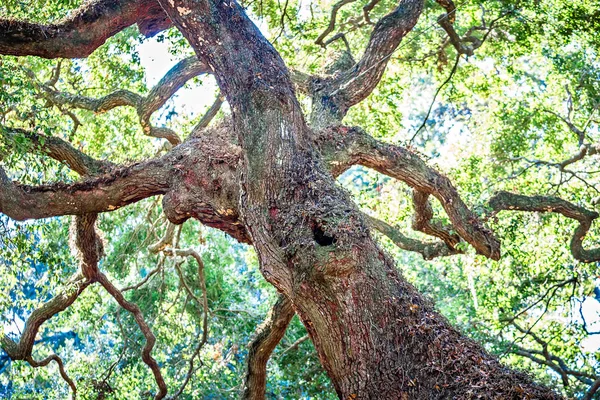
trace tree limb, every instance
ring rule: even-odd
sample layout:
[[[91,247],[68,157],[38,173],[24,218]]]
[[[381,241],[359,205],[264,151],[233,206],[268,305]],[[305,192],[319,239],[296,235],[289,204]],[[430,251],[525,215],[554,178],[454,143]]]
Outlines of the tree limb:
[[[145,320],[139,307],[134,303],[127,301],[120,290],[113,285],[104,274],[99,272],[96,279],[109,293],[115,299],[119,305],[133,315],[140,329],[146,340],[146,342],[142,350],[142,360],[151,369],[159,389],[154,397],[156,400],[163,399],[167,393],[167,387],[157,362],[151,355],[156,339],[150,328]]]
[[[149,136],[167,139],[173,145],[181,144],[181,140],[175,132],[168,128],[153,127],[150,123],[150,118],[152,114],[163,106],[167,100],[173,96],[187,81],[201,74],[210,72],[210,68],[204,63],[199,61],[197,57],[193,56],[180,61],[151,89],[147,96],[143,97],[127,90],[119,90],[99,98],[94,98],[57,91],[51,87],[43,84],[38,85],[43,92],[45,98],[59,107],[66,106],[88,110],[99,114],[120,106],[130,106],[136,108],[144,133]]]
[[[441,257],[453,255],[461,253],[460,251],[448,246],[446,243],[440,242],[424,242],[405,236],[398,230],[385,222],[365,214],[365,216],[370,226],[389,238],[391,240],[400,248],[404,250],[420,253],[426,261],[437,257]]]
[[[588,263],[600,260],[600,248],[588,249],[584,249],[582,243],[594,220],[598,218],[599,214],[556,197],[534,196],[525,196],[502,191],[495,194],[489,201],[489,205],[494,212],[498,212],[502,210],[528,211],[535,212],[555,212],[563,215],[568,218],[574,219],[578,221],[579,225],[575,230],[570,243],[570,248],[574,258],[582,262]]]
[[[343,100],[344,106],[348,108],[358,103],[368,96],[378,84],[384,72],[390,57],[407,33],[413,29],[423,9],[423,0],[401,0],[396,8],[390,13],[379,20],[372,32],[369,42],[361,59],[355,66],[341,75],[334,83],[339,88],[332,94]]]
[[[495,236],[464,203],[456,189],[448,178],[428,165],[416,154],[403,147],[377,141],[359,128],[338,126],[328,128],[318,132],[317,144],[335,177],[353,165],[362,165],[404,182],[417,191],[428,195],[432,195],[440,201],[458,235],[475,248],[478,253],[495,260],[500,259],[500,242]]]
[[[247,400],[260,400],[264,399],[266,387],[266,366],[272,352],[283,337],[290,322],[295,313],[291,303],[284,295],[279,295],[278,299],[262,324],[258,327],[252,340],[249,345],[248,360],[243,392],[241,398]]]
[[[329,23],[325,30],[324,30],[314,42],[322,47],[326,47],[326,44],[323,43],[323,41],[334,29],[336,24],[337,12],[344,6],[357,0],[341,0],[334,4],[331,10],[331,14]]]
[[[0,54],[20,56],[32,55],[47,58],[81,58],[89,55],[109,38],[132,24],[137,23],[144,35],[150,36],[170,26],[170,21],[156,1],[152,0],[95,0],[84,5],[62,21],[46,25],[8,19],[0,19]]]
[[[12,128],[0,126],[0,135],[10,147],[15,147],[15,139],[20,136],[30,140],[33,145],[35,150],[45,154],[54,159],[66,165],[72,170],[76,172],[80,175],[95,175],[107,172],[115,166],[109,162],[95,159],[73,147],[69,142],[54,136],[46,136],[35,132],[17,128]]]
[[[162,158],[116,169],[102,176],[71,184],[58,183],[50,185],[43,185],[34,187],[12,183],[0,166],[0,212],[16,220],[36,219],[62,215],[72,215],[110,211],[151,196],[165,193],[169,185],[172,166]]]

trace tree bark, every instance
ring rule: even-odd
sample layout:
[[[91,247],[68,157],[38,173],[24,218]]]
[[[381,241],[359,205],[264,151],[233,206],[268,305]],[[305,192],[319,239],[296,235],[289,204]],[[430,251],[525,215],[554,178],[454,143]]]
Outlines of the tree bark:
[[[231,106],[234,130],[241,146],[239,207],[242,219],[259,256],[261,271],[267,280],[288,298],[304,323],[340,398],[436,399],[441,398],[559,398],[553,392],[530,382],[524,375],[505,368],[478,345],[453,329],[413,287],[402,278],[392,261],[373,241],[362,216],[345,192],[338,188],[322,162],[311,140],[312,132],[306,124],[284,63],[272,46],[264,38],[236,2],[205,1],[197,2],[190,0],[175,3],[161,0],[161,4],[170,18],[192,45],[198,57],[214,70],[216,79]]]

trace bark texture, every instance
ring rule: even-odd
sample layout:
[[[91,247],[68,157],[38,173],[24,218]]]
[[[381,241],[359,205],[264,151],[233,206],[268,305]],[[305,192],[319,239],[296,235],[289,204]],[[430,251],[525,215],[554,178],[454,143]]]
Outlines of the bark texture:
[[[401,275],[391,259],[377,246],[368,229],[373,226],[403,246],[428,258],[457,253],[456,244],[463,239],[488,258],[500,258],[500,243],[463,201],[448,178],[433,169],[408,149],[376,141],[361,129],[340,124],[349,107],[366,98],[382,78],[389,56],[415,25],[423,8],[423,0],[403,0],[375,25],[369,44],[358,62],[323,78],[289,72],[280,56],[235,1],[212,0],[107,0],[90,3],[68,20],[54,25],[38,26],[24,22],[0,21],[0,53],[49,57],[78,57],[87,55],[111,35],[134,22],[152,32],[174,23],[192,46],[198,59],[184,60],[145,99],[133,93],[118,92],[97,100],[47,90],[45,94],[55,102],[97,111],[124,105],[136,107],[142,123],[149,124],[150,115],[186,80],[202,72],[212,72],[231,109],[231,120],[207,129],[207,124],[223,101],[219,96],[206,121],[202,121],[186,141],[163,136],[176,146],[163,157],[128,166],[106,166],[61,143],[47,142],[39,149],[84,172],[93,168],[99,175],[71,185],[57,184],[30,188],[11,181],[0,167],[0,212],[18,220],[76,214],[80,240],[94,242],[89,260],[82,254],[82,274],[100,283],[137,321],[147,341],[142,356],[154,374],[159,389],[155,398],[163,398],[168,391],[157,364],[150,354],[155,340],[138,307],[125,299],[120,291],[96,268],[100,252],[93,227],[96,213],[115,209],[150,196],[163,195],[163,209],[168,219],[177,225],[192,217],[226,232],[242,242],[254,244],[263,276],[281,292],[283,298],[253,345],[247,381],[247,399],[264,396],[265,364],[295,311],[300,316],[340,399],[558,399],[550,389],[535,384],[524,374],[507,369],[479,345],[458,332]],[[415,228],[442,240],[431,244],[410,241],[386,223],[365,217],[335,181],[336,176],[357,163],[404,182],[414,189]],[[553,209],[581,222],[576,238],[581,239],[597,215],[543,198],[534,208],[513,197],[523,211],[543,211],[551,202]],[[312,125],[308,125],[295,94],[294,84],[313,98]],[[429,199],[440,201],[456,233],[435,221]],[[596,253],[575,248],[586,261]],[[506,195],[496,201],[498,211],[506,208]],[[366,19],[375,3],[364,6]],[[21,357],[28,352],[17,349],[15,355]]]

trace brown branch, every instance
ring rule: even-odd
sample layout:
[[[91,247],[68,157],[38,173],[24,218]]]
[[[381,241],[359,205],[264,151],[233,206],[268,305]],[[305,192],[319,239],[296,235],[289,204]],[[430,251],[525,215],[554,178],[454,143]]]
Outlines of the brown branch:
[[[264,399],[266,387],[266,366],[271,354],[284,335],[288,325],[295,313],[291,303],[284,295],[279,295],[279,297],[263,323],[257,329],[255,335],[249,345],[248,361],[243,392],[241,398],[247,400],[258,400]]]
[[[205,64],[199,61],[197,57],[193,56],[182,60],[173,67],[150,91],[147,96],[143,97],[127,90],[119,90],[100,98],[94,98],[57,91],[48,85],[38,84],[46,99],[60,108],[66,106],[102,113],[121,106],[130,106],[136,109],[144,134],[152,137],[165,138],[173,145],[177,145],[181,143],[179,136],[169,128],[161,127],[153,127],[150,123],[150,118],[152,114],[163,106],[167,100],[173,96],[187,81],[201,74],[210,72],[210,68]]]
[[[38,219],[62,215],[75,215],[110,211],[151,196],[165,193],[170,183],[170,177],[173,173],[173,168],[166,159],[173,155],[169,154],[162,158],[115,169],[109,173],[101,176],[72,184],[59,183],[34,187],[12,183],[4,171],[0,167],[0,212],[16,220]]]
[[[363,7],[363,15],[364,19],[368,24],[372,24],[372,22],[370,19],[370,13],[373,9],[381,0],[371,0],[370,2]]]
[[[326,47],[323,41],[335,28],[337,16],[339,9],[344,6],[357,0],[341,0],[334,4],[331,10],[331,15],[329,23],[325,30],[323,31],[314,42],[322,47]]]
[[[0,54],[21,56],[30,55],[48,58],[77,58],[86,57],[105,42],[108,38],[137,22],[142,33],[149,36],[170,26],[170,21],[156,1],[152,0],[97,0],[86,4],[61,21],[46,25],[8,19],[0,19]]]
[[[76,399],[77,390],[76,386],[74,382],[68,375],[65,370],[63,361],[57,354],[53,354],[39,361],[34,360],[31,356],[27,357],[26,361],[34,368],[47,366],[51,361],[55,361],[58,366],[60,374],[64,381],[68,384],[73,394],[72,400]]]
[[[348,108],[358,103],[368,96],[378,84],[384,72],[390,57],[402,40],[414,27],[423,9],[423,0],[401,0],[396,8],[390,13],[379,20],[372,32],[369,42],[361,59],[355,66],[344,73],[334,81],[333,86],[339,88],[332,94],[342,100],[343,107]]]
[[[32,351],[36,337],[42,324],[58,313],[63,311],[70,306],[91,282],[85,278],[81,272],[76,272],[67,282],[64,288],[60,290],[57,295],[33,311],[27,320],[22,335],[17,343],[5,335],[0,336],[0,344],[12,360],[25,360],[32,355]]]
[[[538,212],[555,212],[563,215],[568,218],[574,219],[579,222],[579,226],[575,230],[570,245],[571,252],[576,260],[587,263],[600,260],[600,248],[590,249],[584,249],[582,243],[594,220],[598,218],[599,214],[556,197],[534,196],[524,196],[503,191],[495,194],[489,201],[489,205],[494,212],[498,212],[502,210],[506,210]]]
[[[357,127],[350,128],[341,126],[327,128],[318,132],[317,145],[320,149],[333,174],[338,175],[353,165],[362,165],[404,182],[417,191],[428,195],[432,195],[439,201],[446,212],[454,229],[461,238],[474,247],[478,253],[495,260],[500,259],[500,243],[494,235],[465,204],[456,189],[448,178],[425,163],[418,155],[403,147],[385,143],[376,140]]]
[[[219,93],[213,104],[211,106],[203,116],[193,130],[194,131],[208,127],[210,123],[218,113],[225,99],[223,95]]]
[[[386,236],[396,244],[400,248],[408,251],[420,253],[426,261],[434,258],[448,256],[461,253],[460,251],[448,246],[446,243],[440,242],[424,242],[405,236],[397,229],[385,222],[367,215],[365,216],[370,226]]]
[[[17,128],[12,128],[0,126],[0,138],[11,147],[16,147],[16,137],[27,138],[33,146],[31,150],[42,153],[66,165],[72,170],[76,172],[80,175],[94,175],[107,172],[114,167],[110,162],[95,159],[73,147],[69,142],[54,136],[46,136],[35,132]]]
[[[104,274],[98,272],[97,280],[109,293],[117,302],[123,308],[133,315],[140,329],[146,340],[146,342],[142,350],[142,361],[151,369],[159,389],[154,397],[156,400],[163,399],[167,393],[167,387],[157,362],[151,355],[156,339],[150,328],[146,322],[140,309],[135,303],[130,302],[125,299],[121,291],[112,284]]]
[[[429,194],[417,190],[413,190],[412,198],[415,212],[412,224],[413,229],[420,231],[428,235],[442,239],[449,248],[454,249],[456,245],[461,241],[459,236],[451,232],[451,228],[443,226],[442,224],[436,222],[432,222],[433,214],[433,210],[429,201]]]
[[[198,275],[200,287],[202,294],[202,300],[198,299],[186,282],[180,267],[176,264],[177,271],[181,281],[189,295],[203,308],[202,333],[201,338],[189,360],[186,376],[178,391],[172,396],[173,399],[177,398],[183,391],[189,382],[194,370],[194,361],[202,348],[207,343],[208,337],[208,316],[210,312],[208,302],[205,274],[204,273],[204,264],[199,253],[192,249],[171,249],[172,255],[183,256],[189,256],[195,259],[198,266]],[[165,253],[169,251],[165,249]]]

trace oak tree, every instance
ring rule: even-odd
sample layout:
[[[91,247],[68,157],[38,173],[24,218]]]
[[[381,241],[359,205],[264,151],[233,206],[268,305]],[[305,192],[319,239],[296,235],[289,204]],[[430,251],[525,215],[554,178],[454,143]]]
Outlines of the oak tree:
[[[0,52],[3,56],[2,154],[6,166],[0,169],[0,213],[7,215],[7,240],[14,238],[20,222],[72,215],[69,237],[79,267],[29,315],[21,333],[3,333],[0,344],[8,357],[38,367],[55,363],[74,396],[79,388],[56,353],[39,360],[33,351],[44,323],[67,310],[93,287],[102,288],[133,318],[143,337],[140,354],[156,382],[151,394],[157,399],[179,396],[194,383],[194,361],[208,341],[210,310],[205,263],[197,248],[182,246],[181,227],[189,219],[218,230],[254,248],[263,278],[280,293],[265,321],[259,326],[249,348],[241,396],[250,399],[265,397],[268,360],[294,316],[298,315],[339,398],[434,399],[440,398],[559,399],[562,395],[523,372],[505,366],[483,346],[452,325],[400,272],[397,264],[378,242],[374,232],[387,236],[400,249],[419,254],[425,259],[467,257],[493,267],[502,262],[503,252],[499,235],[491,227],[503,214],[548,213],[578,222],[566,251],[574,264],[595,266],[600,259],[600,249],[584,243],[595,219],[593,158],[598,152],[597,49],[593,37],[599,11],[589,4],[570,7],[560,2],[476,1],[455,5],[452,0],[401,0],[395,4],[373,0],[365,4],[342,0],[323,10],[320,23],[309,23],[312,4],[267,2],[242,4],[234,0],[96,0],[59,6],[63,18],[48,22],[30,10],[0,19]],[[482,130],[498,133],[494,176],[504,176],[509,183],[488,182],[486,191],[476,188],[478,165],[463,188],[447,176],[443,163],[425,154],[445,145],[443,137],[431,133],[431,120],[466,119],[460,110],[443,115],[431,105],[402,144],[369,131],[397,129],[378,114],[400,115],[399,103],[381,107],[405,83],[390,78],[403,64],[415,69],[438,67],[435,97],[457,76],[478,96],[457,98]],[[506,126],[480,120],[469,100],[484,98],[486,80],[469,82],[469,68],[497,69],[494,51],[504,62],[518,42],[522,55],[548,43],[537,18],[557,28],[557,46],[574,47],[593,59],[574,85],[568,81],[563,92],[567,111],[516,101],[522,93],[490,95],[481,109],[504,95],[521,108],[500,110],[496,117],[516,120]],[[195,322],[199,333],[187,347],[191,358],[178,387],[173,387],[155,353],[155,329],[168,329],[147,318],[150,311],[137,304],[135,294],[154,274],[164,274],[164,260],[171,259],[187,302],[194,302],[199,316]],[[119,259],[101,260],[112,239],[97,227],[98,216],[146,203],[159,198],[161,214],[168,220],[162,234],[146,248],[162,261],[139,282],[122,288],[117,273],[104,270]],[[357,165],[410,187],[411,227],[424,235],[410,238],[396,226],[363,211],[336,179]],[[570,366],[549,350],[549,340],[520,325],[519,317],[539,305],[549,305],[557,291],[582,284],[579,277],[556,278],[533,305],[502,320],[542,349],[527,349],[515,340],[506,348],[556,374],[565,386],[583,384],[582,398],[592,398],[600,386],[596,373]],[[129,37],[160,35],[173,45],[177,54],[187,54],[152,88],[146,89],[137,70],[110,78],[119,68],[117,58],[134,51]],[[219,89],[214,103],[193,126],[168,126],[152,118],[186,82],[204,75],[214,77]],[[130,137],[128,150],[98,124],[88,152],[81,130],[105,113],[128,106],[112,128],[138,131],[162,144],[154,154]],[[23,172],[32,156],[62,163],[79,178],[60,167],[57,182],[45,183]],[[526,153],[531,143],[545,140],[553,128],[560,124],[567,138],[555,146],[557,154]],[[551,187],[540,191],[510,190],[511,180],[525,178],[532,168],[545,173],[535,178]],[[84,91],[89,70],[97,70],[107,81],[124,83],[127,89]],[[529,60],[506,68],[520,72],[516,85],[546,85],[526,69],[539,67]],[[300,63],[297,53],[331,59],[317,67]],[[95,382],[98,399],[110,392],[106,379]],[[560,197],[562,187],[572,184],[581,197]],[[504,127],[523,128],[522,136],[513,133],[502,136]],[[189,259],[194,269],[192,280],[181,265]],[[411,101],[421,101],[422,92],[404,94]],[[118,156],[119,151],[132,152],[133,162]],[[81,60],[106,51],[101,61]],[[576,69],[563,63],[563,77]],[[373,100],[382,110],[364,105]],[[259,30],[254,20],[268,24]],[[425,18],[422,30],[414,27]]]

